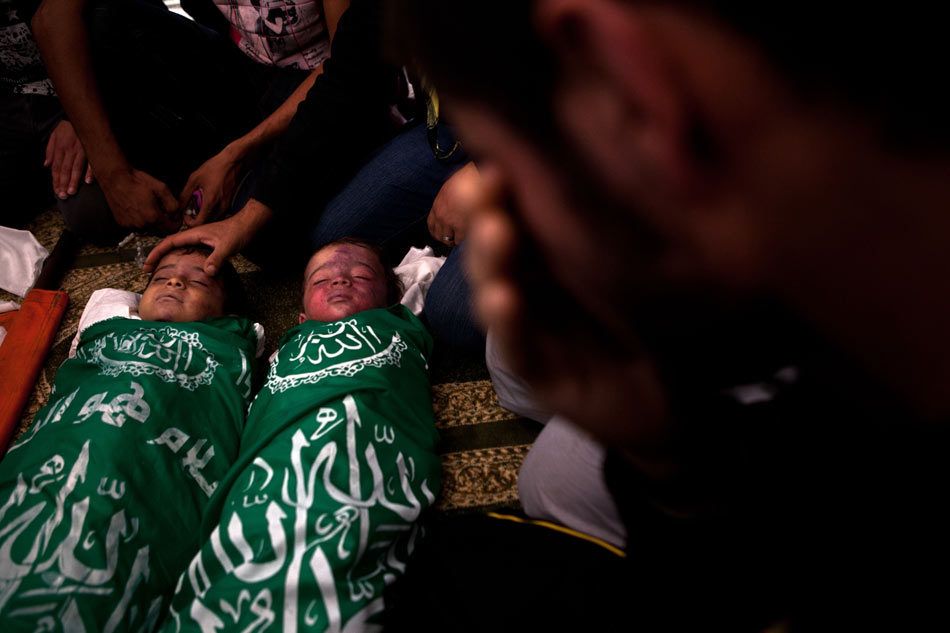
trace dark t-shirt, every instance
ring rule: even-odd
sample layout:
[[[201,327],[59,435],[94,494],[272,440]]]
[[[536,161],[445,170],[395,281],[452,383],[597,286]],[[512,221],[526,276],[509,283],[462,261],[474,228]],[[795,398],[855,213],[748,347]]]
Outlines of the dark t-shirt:
[[[649,483],[627,462],[617,455],[608,456],[604,473],[628,530],[628,561],[642,585],[636,589],[655,618],[674,629],[711,624],[733,630],[761,630],[773,622],[785,620],[800,629],[867,630],[935,621],[946,582],[939,579],[947,559],[945,511],[948,478],[946,425],[922,423],[883,387],[821,345],[801,351],[801,362],[770,379],[736,389],[678,397],[678,418],[685,427],[681,448],[690,469],[677,481],[660,486]]]
[[[398,70],[386,61],[382,48],[381,2],[377,0],[353,0],[341,18],[334,38],[330,57],[290,124],[262,165],[260,178],[250,195],[286,218],[296,213],[310,214],[314,208],[321,208],[352,175],[370,151],[382,143],[393,132],[388,109],[395,100]]]

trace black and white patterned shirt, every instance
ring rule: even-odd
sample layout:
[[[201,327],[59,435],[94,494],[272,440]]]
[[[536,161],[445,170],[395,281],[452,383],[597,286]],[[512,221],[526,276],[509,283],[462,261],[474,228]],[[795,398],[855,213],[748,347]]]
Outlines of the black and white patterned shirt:
[[[28,24],[31,13],[18,0],[0,0],[0,93],[54,95],[55,91],[45,69]]]
[[[254,60],[267,65],[282,67],[294,67],[304,70],[311,70],[317,67],[329,56],[330,50],[329,34],[323,14],[323,3],[319,0],[214,0],[215,4],[231,25],[231,38],[242,51]]]

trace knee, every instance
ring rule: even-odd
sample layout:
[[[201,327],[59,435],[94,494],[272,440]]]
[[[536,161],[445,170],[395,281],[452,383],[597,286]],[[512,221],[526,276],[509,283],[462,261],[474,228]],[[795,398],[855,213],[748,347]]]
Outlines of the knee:
[[[460,263],[461,254],[453,252],[444,266],[436,276],[426,296],[424,310],[431,328],[436,335],[452,347],[459,350],[475,352],[483,350],[485,341],[484,336],[475,323],[471,307],[471,292]],[[462,247],[455,247],[457,251]]]
[[[456,290],[448,292],[434,282],[425,299],[424,309],[429,325],[438,338],[456,350],[474,353],[484,349],[484,336],[475,324],[467,291]]]
[[[117,224],[111,212],[101,189],[96,185],[84,185],[80,186],[78,193],[64,200],[58,200],[57,205],[63,216],[65,225],[70,231],[86,240],[99,244],[113,244],[120,240],[128,231]]]

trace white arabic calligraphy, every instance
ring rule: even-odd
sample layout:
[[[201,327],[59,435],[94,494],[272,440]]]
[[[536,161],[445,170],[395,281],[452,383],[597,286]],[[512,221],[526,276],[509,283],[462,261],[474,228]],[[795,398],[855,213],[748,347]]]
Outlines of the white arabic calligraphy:
[[[238,499],[209,537],[210,551],[204,550],[191,564],[188,575],[195,596],[187,616],[204,631],[220,630],[228,619],[246,630],[275,621],[261,615],[245,629],[247,620],[242,618],[243,607],[254,591],[250,584],[279,581],[283,591],[281,608],[275,610],[281,618],[281,631],[296,633],[302,616],[305,626],[316,626],[325,615],[329,619],[318,627],[328,631],[359,630],[367,625],[367,619],[384,608],[379,583],[389,582],[405,568],[396,553],[395,537],[403,532],[411,541],[415,534],[410,527],[424,507],[435,500],[425,481],[415,483],[425,499],[423,503],[417,495],[403,453],[397,452],[392,465],[383,470],[372,440],[388,447],[397,436],[394,427],[376,425],[372,433],[365,432],[355,399],[348,395],[342,399],[343,416],[327,406],[322,408],[314,420],[318,430],[307,433],[297,427],[290,436],[289,465],[282,470],[279,498],[272,494],[263,502],[273,470],[262,457],[256,457]],[[232,605],[219,596],[215,607],[205,600],[213,595],[215,579],[207,576],[201,557],[209,554],[225,574],[249,585]],[[326,436],[329,427],[346,422],[346,431],[340,441],[327,441],[312,459],[304,458],[307,451],[314,448],[312,440]],[[352,570],[369,549],[387,548],[386,555],[357,578]],[[403,523],[380,524],[374,531],[370,523],[369,509],[380,506],[393,512]],[[318,496],[325,494],[340,505],[335,510],[310,518]],[[313,601],[313,593],[301,593],[301,574],[305,569],[312,573],[321,601]],[[261,512],[253,507],[263,505],[264,523],[244,521],[238,512]],[[345,490],[338,487],[330,477],[333,472],[349,472]],[[344,625],[342,603],[361,605]],[[361,471],[368,467],[373,489],[367,490],[361,483]],[[336,559],[349,562],[337,571],[326,555],[332,551]],[[255,484],[258,471],[266,472],[264,484]],[[349,590],[341,596],[337,586],[344,580]],[[266,615],[272,615],[271,604],[262,600]],[[308,539],[308,528],[316,532]],[[349,535],[355,531],[355,544]]]

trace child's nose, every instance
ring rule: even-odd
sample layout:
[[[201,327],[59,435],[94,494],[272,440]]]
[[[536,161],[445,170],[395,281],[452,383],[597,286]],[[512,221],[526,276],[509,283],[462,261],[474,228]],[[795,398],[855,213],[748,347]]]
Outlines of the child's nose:
[[[337,286],[341,285],[343,286],[347,286],[351,285],[351,281],[349,277],[343,276],[339,276],[333,280],[332,285]]]
[[[179,287],[183,286],[183,282],[181,278],[173,275],[168,278],[166,285],[170,286]]]

